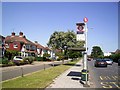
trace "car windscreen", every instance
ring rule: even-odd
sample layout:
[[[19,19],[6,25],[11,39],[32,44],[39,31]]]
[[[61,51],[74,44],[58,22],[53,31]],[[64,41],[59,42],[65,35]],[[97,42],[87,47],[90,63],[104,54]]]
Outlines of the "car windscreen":
[[[105,62],[105,60],[103,59],[98,59],[95,61],[101,62]]]
[[[106,61],[113,61],[110,59],[103,59]]]

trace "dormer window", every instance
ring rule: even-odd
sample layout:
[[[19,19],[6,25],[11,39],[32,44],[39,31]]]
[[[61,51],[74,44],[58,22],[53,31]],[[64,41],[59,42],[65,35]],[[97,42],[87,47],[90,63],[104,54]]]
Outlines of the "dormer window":
[[[18,48],[18,44],[14,43],[14,47],[13,45],[14,48]]]

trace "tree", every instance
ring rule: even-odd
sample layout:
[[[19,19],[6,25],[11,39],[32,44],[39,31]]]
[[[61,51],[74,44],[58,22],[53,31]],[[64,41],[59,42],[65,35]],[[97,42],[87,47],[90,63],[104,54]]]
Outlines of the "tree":
[[[63,46],[72,47],[83,47],[84,43],[85,42],[80,42],[76,41],[76,36],[75,32],[68,30],[68,32],[64,32],[60,31],[61,32],[56,31],[51,35],[49,41],[47,45],[50,47],[52,47],[52,49],[62,49],[65,47]]]
[[[78,51],[69,51],[68,54],[69,58],[73,58],[71,59],[75,58],[82,57],[82,53]]]
[[[91,55],[93,58],[102,58],[104,56],[102,51],[100,47],[98,46],[93,46],[92,50]]]

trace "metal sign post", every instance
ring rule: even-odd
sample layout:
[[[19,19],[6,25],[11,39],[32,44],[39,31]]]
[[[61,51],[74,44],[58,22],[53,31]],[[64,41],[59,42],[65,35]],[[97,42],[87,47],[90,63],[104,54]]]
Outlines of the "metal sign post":
[[[85,87],[89,87],[88,82],[88,75],[89,77],[88,72],[88,67],[87,63],[88,65],[87,60],[87,30],[88,32],[87,28],[87,24],[88,20],[85,16],[84,21],[84,23],[76,23],[77,27],[77,41],[85,41],[85,50],[83,56],[84,54],[83,63],[83,70],[80,72],[82,73],[81,76],[81,80],[84,81],[85,81],[84,86]]]
[[[88,20],[85,16],[84,20],[85,24],[85,46],[86,50],[84,54],[84,63],[83,72],[85,75],[84,74],[85,78],[84,76],[86,83],[84,85],[85,87],[89,87],[88,82],[88,77],[89,79],[88,75],[89,77],[88,72],[88,67],[87,54],[87,30],[88,32],[87,24]]]

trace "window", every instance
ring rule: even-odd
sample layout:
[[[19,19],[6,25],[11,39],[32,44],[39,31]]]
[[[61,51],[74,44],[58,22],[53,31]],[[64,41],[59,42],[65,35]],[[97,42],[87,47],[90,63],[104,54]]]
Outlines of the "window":
[[[30,45],[26,45],[26,49],[29,50],[30,49]]]
[[[13,45],[14,48],[18,48],[18,44],[14,43],[14,47]]]
[[[31,46],[31,50],[36,50],[36,46]]]
[[[9,48],[9,44],[5,44],[5,47],[8,48]]]

